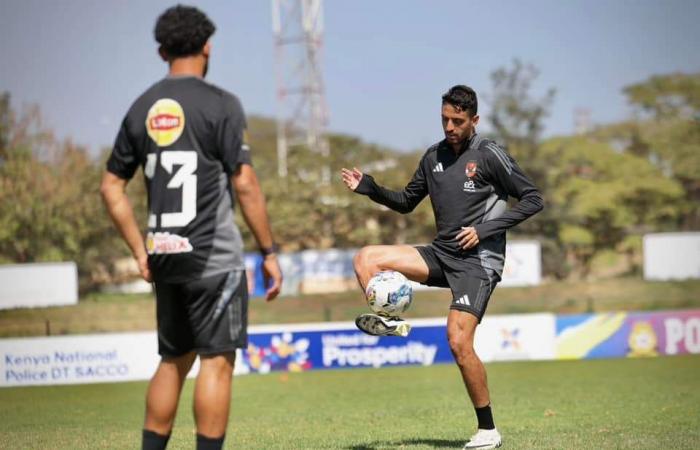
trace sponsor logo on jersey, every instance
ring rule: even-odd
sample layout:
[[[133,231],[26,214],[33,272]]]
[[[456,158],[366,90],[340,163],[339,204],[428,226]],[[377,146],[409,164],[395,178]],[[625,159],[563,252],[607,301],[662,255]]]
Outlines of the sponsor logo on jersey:
[[[174,144],[179,138],[184,130],[185,118],[183,109],[179,103],[174,99],[160,99],[153,104],[149,110],[147,115],[146,124],[148,135],[160,148]]]
[[[476,192],[476,186],[474,181],[473,180],[469,180],[465,182],[463,186],[463,191],[465,192],[469,192],[471,193]]]
[[[443,166],[441,162],[440,162],[433,168],[432,172],[435,173],[442,172],[444,171]]]
[[[166,232],[148,232],[146,242],[147,253],[152,255],[155,254],[174,254],[191,252],[193,248],[188,238]]]
[[[466,176],[470,178],[474,177],[476,174],[477,166],[477,162],[475,161],[468,161],[465,170]]]

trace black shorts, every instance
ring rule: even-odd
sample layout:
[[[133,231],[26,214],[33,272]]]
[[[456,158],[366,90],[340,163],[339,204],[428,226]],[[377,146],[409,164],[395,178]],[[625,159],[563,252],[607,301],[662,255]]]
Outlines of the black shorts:
[[[247,324],[248,296],[245,271],[235,271],[182,283],[155,283],[156,290],[159,354],[164,357],[176,357],[192,351],[202,355],[233,352],[238,348],[246,348],[248,343]]]
[[[480,323],[484,315],[491,295],[497,284],[500,280],[500,276],[490,269],[486,269],[447,254],[432,245],[415,247],[429,268],[429,276],[424,285],[448,288],[451,290],[453,298],[450,309],[467,312],[477,317]]]

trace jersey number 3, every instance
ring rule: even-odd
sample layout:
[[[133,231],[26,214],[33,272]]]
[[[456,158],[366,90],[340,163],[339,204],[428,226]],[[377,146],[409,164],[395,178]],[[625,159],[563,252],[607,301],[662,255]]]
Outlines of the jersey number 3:
[[[182,227],[188,225],[196,216],[196,203],[197,177],[195,173],[197,166],[197,153],[193,151],[165,151],[160,154],[160,164],[167,173],[172,174],[175,164],[180,166],[167,184],[168,189],[182,189],[182,202],[181,211],[160,214],[160,228]],[[150,179],[154,176],[158,154],[149,152],[144,170],[145,175]],[[149,227],[156,227],[157,214],[149,213]]]

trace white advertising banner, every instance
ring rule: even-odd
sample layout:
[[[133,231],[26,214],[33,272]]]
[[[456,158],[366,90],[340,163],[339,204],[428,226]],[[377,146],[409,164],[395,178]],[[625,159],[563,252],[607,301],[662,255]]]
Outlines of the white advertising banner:
[[[547,360],[554,359],[555,353],[556,320],[554,315],[549,313],[535,314],[505,315],[486,316],[476,331],[475,340],[475,349],[477,353],[484,362],[510,360]]]
[[[0,265],[0,309],[27,307],[41,307],[78,304],[78,277],[76,264],[72,262],[64,262],[62,263],[40,263]]]
[[[406,365],[428,365],[454,362],[446,337],[446,318],[412,320],[413,329],[407,339],[368,336],[359,331],[352,322],[255,326],[249,328],[249,346],[237,355],[235,374],[361,368],[375,368]],[[157,338],[155,332],[143,332],[34,338],[0,339],[0,387],[115,382],[146,380],[152,376],[160,359],[157,353]],[[486,317],[476,333],[476,351],[484,361],[545,359],[554,359],[555,319],[553,314],[526,314],[507,316]],[[189,375],[194,377],[198,371],[197,363]]]
[[[506,244],[506,260],[501,283],[499,285],[503,287],[530,286],[540,285],[541,281],[541,244],[537,241],[513,241]]]
[[[668,233],[648,234],[643,237],[644,268],[644,278],[648,280],[671,280],[694,279],[700,278],[700,232],[689,232],[685,233]]]
[[[0,340],[0,386],[15,386],[53,384],[72,384],[142,380],[150,378],[154,372],[159,360],[157,353],[157,338],[155,332],[141,332],[69,336],[5,339]]]

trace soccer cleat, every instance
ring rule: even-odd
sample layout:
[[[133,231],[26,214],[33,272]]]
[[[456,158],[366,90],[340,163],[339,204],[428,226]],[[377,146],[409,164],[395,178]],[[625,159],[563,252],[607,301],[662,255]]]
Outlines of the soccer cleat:
[[[374,314],[362,314],[356,318],[355,324],[359,329],[367,334],[377,336],[398,336],[405,337],[409,334],[411,327],[409,323],[397,317],[386,317]]]
[[[463,447],[464,450],[473,449],[494,449],[500,447],[502,444],[501,436],[497,429],[495,428],[491,430],[479,429]]]

